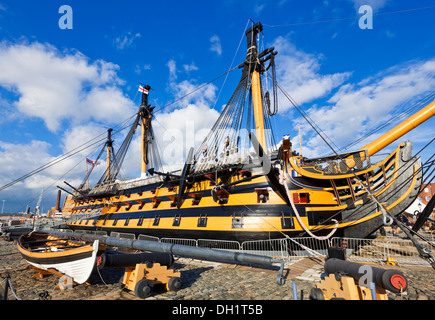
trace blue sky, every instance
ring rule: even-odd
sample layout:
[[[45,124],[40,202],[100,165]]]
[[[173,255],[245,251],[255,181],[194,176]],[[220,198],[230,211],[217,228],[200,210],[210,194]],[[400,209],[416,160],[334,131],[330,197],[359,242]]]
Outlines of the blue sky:
[[[435,42],[433,20],[435,13],[435,1],[423,0],[410,2],[397,0],[251,1],[233,0],[211,1],[12,1],[0,0],[0,186],[4,185],[45,164],[96,136],[103,135],[108,127],[116,127],[136,112],[141,99],[137,91],[139,83],[151,84],[150,100],[157,110],[201,85],[206,83],[243,61],[246,53],[245,38],[237,49],[250,19],[263,22],[264,28],[260,41],[264,47],[275,46],[279,53],[276,59],[278,81],[339,147],[345,146],[435,89]],[[216,119],[221,108],[229,99],[240,77],[241,71],[237,70],[156,114],[156,129],[163,147],[176,144],[177,149],[164,160],[176,166],[183,161],[191,129],[196,144]],[[83,151],[43,172],[0,192],[0,200],[5,199],[5,211],[21,211],[29,204],[33,208],[42,189],[44,210],[54,205],[56,186],[67,180],[78,186],[85,172],[84,157],[94,158],[99,151],[99,147]],[[320,156],[331,152],[281,96],[279,113],[273,120],[278,140],[284,134],[290,134],[295,144],[299,144],[297,125],[301,127],[304,156]],[[412,139],[415,153],[435,136],[435,120],[431,119],[401,140]],[[125,177],[133,178],[140,175],[137,138],[126,161]],[[360,29],[358,8],[369,4],[373,10],[373,29]],[[72,29],[59,29],[59,8],[66,4],[73,9]],[[434,153],[432,146],[422,154],[424,161]],[[122,133],[115,139],[119,146],[122,140]],[[371,142],[371,138],[354,147]]]

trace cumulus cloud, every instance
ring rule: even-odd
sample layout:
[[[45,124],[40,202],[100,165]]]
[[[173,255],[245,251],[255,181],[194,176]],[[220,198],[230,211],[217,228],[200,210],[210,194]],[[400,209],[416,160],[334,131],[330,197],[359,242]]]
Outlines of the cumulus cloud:
[[[169,79],[171,82],[176,80],[177,78],[177,71],[176,62],[175,60],[171,60],[169,61],[168,61],[167,65],[169,69]]]
[[[185,108],[174,110],[174,111],[157,115],[155,125],[156,134],[162,147],[162,153],[169,170],[181,169],[187,156],[188,150],[192,147],[197,147],[203,140],[219,116],[218,112],[211,108],[209,104],[204,104],[202,100],[197,102],[188,104]]]
[[[79,52],[62,52],[53,46],[37,42],[31,43],[10,44],[4,41],[0,46],[0,86],[16,94],[19,98],[12,103],[18,112],[26,116],[39,118],[44,121],[48,129],[54,132],[58,130],[62,121],[66,120],[76,122],[92,119],[99,121],[118,121],[120,117],[134,113],[132,102],[122,92],[119,86],[125,83],[116,75],[120,67],[115,64],[101,60],[90,62],[88,58]]]
[[[281,84],[297,103],[302,104],[324,96],[330,93],[333,89],[338,87],[350,76],[350,72],[330,74],[321,74],[320,71],[322,57],[307,53],[298,49],[287,39],[283,37],[278,37],[273,44],[276,50],[280,53],[277,57],[277,80]],[[281,112],[290,108],[290,102],[281,96],[280,101],[280,108]]]
[[[362,135],[383,123],[404,108],[408,107],[423,95],[433,89],[435,81],[430,75],[435,72],[435,58],[427,61],[413,61],[387,69],[374,76],[365,79],[355,84],[350,83],[344,85],[327,101],[326,105],[309,108],[308,114],[337,145],[342,146],[356,140]],[[318,156],[322,152],[331,153],[332,151],[327,149],[324,143],[317,136],[310,136],[307,142],[309,149],[316,150]],[[363,141],[356,149],[375,139],[370,137],[370,141]],[[305,132],[309,131],[307,125],[303,124]]]
[[[61,185],[64,177],[75,186],[78,186],[85,176],[85,161],[86,157],[95,159],[101,150],[106,138],[106,129],[96,124],[90,123],[85,125],[73,127],[65,130],[65,134],[61,138],[60,147],[62,151],[60,156],[52,155],[51,150],[53,146],[47,142],[34,139],[29,142],[17,143],[8,143],[0,140],[0,186],[3,186],[40,168],[45,167],[46,169],[24,180],[20,187],[28,190],[33,189],[41,190],[50,186],[54,187],[56,182]],[[97,167],[97,176],[97,181],[105,169],[105,156],[103,156],[101,167]]]
[[[191,64],[183,64],[183,69],[184,67],[185,72],[189,73],[189,72],[198,70],[198,68],[195,64],[195,63],[192,62]]]
[[[115,38],[113,42],[116,48],[120,50],[134,46],[134,43],[135,39],[142,37],[140,33],[136,33],[134,34],[130,32],[128,32],[120,36]]]
[[[264,3],[260,4],[256,4],[254,7],[254,11],[256,15],[259,15],[263,9],[264,9],[265,5]]]
[[[33,209],[36,204],[42,190],[43,191],[42,204],[45,212],[54,205],[56,198],[57,190],[56,186],[62,186],[69,189],[63,182],[65,180],[77,187],[83,180],[86,174],[84,158],[78,155],[57,163],[51,167],[11,186],[6,189],[1,191],[1,198],[6,200],[4,212],[12,212],[25,211],[28,204]],[[27,143],[17,144],[6,143],[0,141],[0,188],[18,178],[28,174],[31,171],[58,159],[50,154],[51,145],[44,141],[34,140]]]
[[[38,167],[43,160],[47,162],[52,159],[48,153],[51,144],[43,141],[33,140],[26,144],[7,143],[0,141],[0,168],[2,169],[2,173],[0,176],[0,180],[2,185],[7,183],[17,177],[26,173],[22,171],[24,166],[16,165],[25,162],[28,166]]]
[[[43,171],[1,192],[5,199],[17,199],[14,194],[26,193],[26,199],[38,198],[41,190],[51,186],[50,198],[55,191],[56,185],[62,185],[63,178],[75,186],[79,186],[85,176],[85,156],[96,157],[105,140],[106,129],[100,123],[108,126],[119,123],[136,112],[137,108],[131,100],[122,93],[123,80],[118,77],[119,66],[103,60],[92,61],[82,53],[72,50],[62,51],[47,43],[21,41],[17,44],[4,41],[0,43],[0,114],[1,118],[0,123],[20,119],[40,119],[53,134],[58,136],[60,145],[52,144],[41,140],[36,130],[33,140],[12,143],[5,141],[11,138],[0,137],[0,185],[3,186],[20,177],[57,159],[59,155],[73,150],[97,135],[101,135],[102,141],[97,145],[77,153],[73,156],[54,165]],[[95,171],[104,170],[103,165]]]
[[[221,56],[222,54],[222,48],[220,39],[217,35],[213,35],[210,39],[211,46],[210,49],[212,52],[216,52],[218,56]]]
[[[140,75],[142,72],[143,71],[151,70],[151,66],[150,64],[147,64],[143,65],[136,65],[134,71],[136,74]]]
[[[358,11],[360,7],[364,5],[368,5],[372,7],[373,11],[375,11],[375,12],[389,4],[392,1],[390,0],[351,0],[354,5],[355,9]]]
[[[188,150],[192,147],[196,147],[205,137],[220,114],[213,109],[216,98],[217,87],[212,84],[205,85],[196,79],[178,80],[192,71],[199,69],[193,61],[190,65],[184,64],[180,70],[177,69],[177,64],[175,60],[170,60],[167,64],[169,72],[167,91],[177,102],[169,108],[157,113],[153,124],[160,146],[163,158],[168,170],[179,169],[184,163]]]

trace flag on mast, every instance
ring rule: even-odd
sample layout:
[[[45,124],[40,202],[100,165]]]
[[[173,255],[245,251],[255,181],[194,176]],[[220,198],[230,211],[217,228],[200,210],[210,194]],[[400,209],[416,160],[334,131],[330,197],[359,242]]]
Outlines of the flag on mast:
[[[138,91],[139,91],[145,94],[148,94],[149,91],[146,89],[141,85],[140,84]]]
[[[87,158],[86,156],[86,162],[91,165],[99,165],[100,163]]]

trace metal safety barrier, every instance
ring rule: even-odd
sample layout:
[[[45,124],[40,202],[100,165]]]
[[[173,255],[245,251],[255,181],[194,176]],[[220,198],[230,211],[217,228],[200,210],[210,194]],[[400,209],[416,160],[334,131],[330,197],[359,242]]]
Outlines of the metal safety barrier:
[[[329,247],[338,247],[345,248],[345,253],[347,260],[356,262],[369,263],[384,263],[390,261],[394,261],[399,264],[406,265],[421,265],[426,266],[430,265],[425,259],[421,258],[419,253],[410,240],[404,239],[394,236],[379,237],[372,239],[342,238],[337,237],[326,240],[319,240],[309,237],[272,239],[247,241],[243,242],[209,239],[204,239],[160,238],[141,234],[136,239],[196,247],[240,252],[243,253],[265,255],[284,260],[313,256],[313,252],[326,257]],[[118,233],[112,232],[109,236],[122,239],[135,239],[134,234]],[[421,246],[430,250],[434,249],[431,245],[423,241],[418,241]],[[101,235],[101,232],[95,232],[76,230],[75,233],[93,233]],[[429,240],[434,240],[432,236]]]

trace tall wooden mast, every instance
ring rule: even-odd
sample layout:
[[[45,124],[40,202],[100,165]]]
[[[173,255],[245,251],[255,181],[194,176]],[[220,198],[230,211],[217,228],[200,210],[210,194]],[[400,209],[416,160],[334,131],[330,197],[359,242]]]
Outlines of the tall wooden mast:
[[[110,179],[110,175],[111,157],[113,141],[111,137],[112,132],[113,130],[114,129],[110,128],[108,130],[107,143],[106,141],[107,147],[107,164],[106,168],[107,180],[108,182]]]
[[[148,152],[148,133],[152,116],[150,108],[150,105],[148,105],[148,93],[151,88],[149,85],[143,86],[142,95],[142,103],[140,107],[139,113],[141,117],[140,124],[141,122],[141,177],[144,178],[146,177],[146,173],[148,160],[147,156]]]
[[[258,140],[262,147],[266,150],[266,143],[264,117],[262,99],[261,83],[260,76],[260,70],[261,66],[258,55],[257,41],[256,40],[257,36],[263,29],[262,23],[258,22],[246,31],[247,41],[247,48],[248,46],[246,62],[249,64],[249,68],[251,80],[251,90],[252,94],[255,123],[256,135]]]

